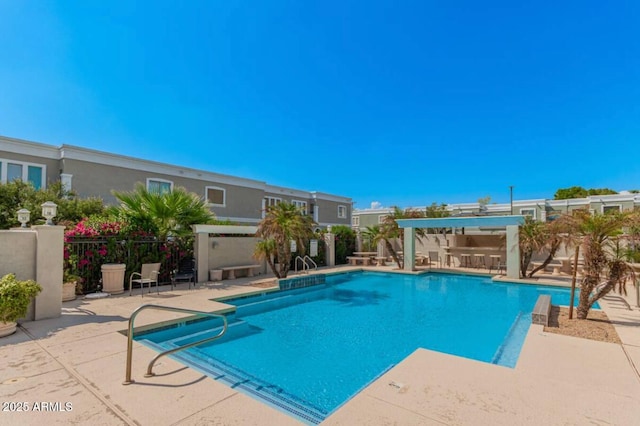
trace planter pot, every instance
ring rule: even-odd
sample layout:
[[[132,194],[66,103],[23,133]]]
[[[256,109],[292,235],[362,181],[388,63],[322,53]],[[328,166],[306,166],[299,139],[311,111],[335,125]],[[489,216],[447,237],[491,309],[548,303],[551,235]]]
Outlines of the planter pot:
[[[0,322],[0,337],[3,337],[8,336],[16,332],[17,323],[15,322]]]
[[[76,283],[77,282],[73,281],[71,282],[67,282],[63,283],[62,296],[62,300],[63,302],[75,300],[76,298]]]
[[[222,281],[222,275],[223,271],[219,269],[214,269],[209,272],[211,282],[212,281]]]
[[[124,283],[126,264],[104,264],[101,266],[102,276],[103,292],[114,294],[119,294],[124,292]]]

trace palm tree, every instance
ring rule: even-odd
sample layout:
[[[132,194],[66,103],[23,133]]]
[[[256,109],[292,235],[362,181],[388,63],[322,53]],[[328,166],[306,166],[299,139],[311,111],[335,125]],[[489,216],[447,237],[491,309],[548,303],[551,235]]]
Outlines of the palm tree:
[[[525,217],[525,221],[523,225],[519,227],[519,243],[521,256],[520,259],[520,276],[524,279],[527,275],[527,269],[534,253],[542,249],[545,245],[547,241],[547,237],[545,229],[545,223],[537,221],[530,217]]]
[[[579,303],[576,310],[578,319],[586,319],[589,311],[594,303],[614,289],[622,293],[626,293],[625,283],[628,277],[633,277],[633,271],[621,256],[621,252],[617,248],[618,238],[622,233],[622,228],[630,224],[633,216],[630,212],[598,214],[592,214],[587,210],[582,209],[573,212],[570,218],[573,232],[579,237],[579,244],[584,258],[584,269],[579,298]]]
[[[276,245],[275,240],[270,238],[264,240],[257,243],[254,252],[254,257],[259,260],[265,260],[268,264],[274,275],[279,276],[279,273],[276,269],[274,260],[277,254]]]
[[[190,193],[186,189],[179,187],[167,192],[161,193],[150,191],[142,184],[138,184],[132,192],[114,192],[115,196],[121,204],[111,209],[111,213],[124,220],[136,228],[152,232],[162,239],[169,237],[183,237],[192,234],[191,224],[206,224],[214,222],[214,215],[207,207],[205,201],[195,193]]]
[[[265,218],[259,223],[256,235],[264,239],[263,244],[255,248],[258,256],[263,258],[274,256],[274,263],[279,263],[279,268],[277,271],[274,265],[272,268],[277,278],[285,278],[288,273],[292,255],[291,252],[291,241],[295,241],[298,248],[304,255],[306,239],[307,240],[313,237],[313,229],[314,223],[311,217],[303,214],[298,207],[289,203],[283,202],[276,205],[267,207]]]
[[[531,277],[537,272],[544,269],[553,259],[558,250],[563,243],[567,243],[566,233],[567,229],[567,224],[562,219],[557,219],[552,222],[540,222],[526,216],[525,222],[519,229],[519,243],[521,254],[520,263],[520,273],[522,278],[527,277]],[[534,268],[531,272],[527,273],[528,266],[534,253],[542,250],[546,248],[548,251],[547,256],[541,265]]]
[[[385,242],[385,246],[400,269],[403,269],[403,260],[400,259],[392,243],[392,240],[399,239],[402,250],[404,253],[404,228],[400,228],[395,220],[400,219],[424,218],[424,212],[418,210],[410,209],[403,210],[394,205],[393,209],[393,213],[385,217],[382,224],[378,227],[379,238],[373,240],[377,242],[381,240]],[[421,228],[415,229],[416,237],[420,240],[426,236],[425,229]]]

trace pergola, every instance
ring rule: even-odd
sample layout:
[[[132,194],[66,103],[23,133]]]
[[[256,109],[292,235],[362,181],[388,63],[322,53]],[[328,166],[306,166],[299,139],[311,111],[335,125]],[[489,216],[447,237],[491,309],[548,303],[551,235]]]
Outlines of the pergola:
[[[507,277],[515,279],[519,278],[520,261],[519,240],[518,227],[524,223],[526,217],[519,215],[510,215],[508,216],[468,217],[429,218],[401,219],[396,220],[399,227],[404,229],[404,269],[408,271],[415,271],[415,230],[419,228],[455,228],[484,227],[499,228],[504,227],[506,230],[506,253]]]

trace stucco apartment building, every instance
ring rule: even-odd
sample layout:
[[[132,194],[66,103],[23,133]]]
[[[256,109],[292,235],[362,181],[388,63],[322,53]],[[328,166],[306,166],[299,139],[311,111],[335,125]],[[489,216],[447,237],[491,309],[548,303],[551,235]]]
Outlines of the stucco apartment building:
[[[176,187],[182,187],[203,197],[219,219],[241,224],[257,224],[264,215],[265,207],[285,201],[295,204],[308,214],[322,227],[333,225],[347,225],[351,223],[352,201],[350,197],[276,186],[261,181],[119,155],[70,145],[55,146],[0,136],[0,182],[4,183],[16,179],[31,183],[38,189],[58,181],[81,197],[101,197],[106,204],[114,204],[116,200],[111,191],[131,191],[139,181],[149,189],[162,191]]]
[[[529,216],[538,221],[544,221],[551,220],[556,216],[578,209],[588,208],[591,212],[604,213],[611,211],[623,211],[632,209],[640,206],[640,194],[626,193],[608,195],[597,195],[580,198],[561,200],[540,199],[528,200],[513,200],[513,206],[509,203],[480,205],[480,203],[470,203],[450,204],[445,207],[451,216],[481,216],[520,215]],[[357,230],[362,230],[382,222],[386,216],[393,212],[392,208],[355,209],[352,216],[352,229]],[[411,208],[424,211],[426,206]]]

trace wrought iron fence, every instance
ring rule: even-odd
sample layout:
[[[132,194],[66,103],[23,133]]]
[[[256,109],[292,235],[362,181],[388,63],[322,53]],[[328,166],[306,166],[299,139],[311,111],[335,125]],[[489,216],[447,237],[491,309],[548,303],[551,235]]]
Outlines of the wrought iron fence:
[[[159,284],[170,282],[171,272],[176,269],[180,260],[185,257],[192,256],[192,245],[189,245],[189,241],[180,240],[164,241],[151,238],[119,239],[115,237],[98,239],[78,237],[65,241],[65,272],[79,277],[82,284],[82,289],[84,294],[96,291],[101,279],[101,265],[111,263],[126,264],[125,282],[132,272],[140,272],[142,263],[161,263],[159,278]]]

